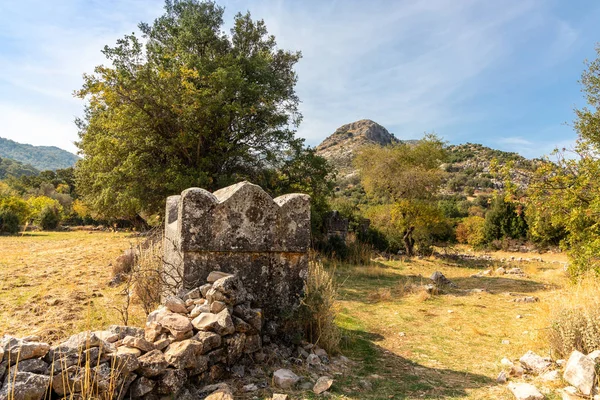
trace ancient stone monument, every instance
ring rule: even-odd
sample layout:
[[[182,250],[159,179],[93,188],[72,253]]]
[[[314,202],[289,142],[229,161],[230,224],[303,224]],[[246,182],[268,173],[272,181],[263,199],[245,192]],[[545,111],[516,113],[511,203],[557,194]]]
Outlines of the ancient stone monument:
[[[276,321],[297,306],[302,294],[308,266],[308,252],[310,244],[310,197],[303,194],[289,194],[272,199],[261,187],[247,182],[242,182],[211,193],[201,188],[188,188],[179,196],[172,196],[167,199],[165,233],[165,254],[164,271],[173,279],[180,292],[198,287],[205,282],[211,271],[220,271],[236,275],[252,295],[252,306],[261,307],[267,320]]]

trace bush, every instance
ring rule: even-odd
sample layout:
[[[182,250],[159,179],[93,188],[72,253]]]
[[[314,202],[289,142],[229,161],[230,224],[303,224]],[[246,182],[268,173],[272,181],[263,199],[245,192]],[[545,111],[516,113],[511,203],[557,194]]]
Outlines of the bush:
[[[336,312],[334,305],[336,296],[336,291],[333,279],[333,275],[327,272],[321,263],[313,261],[309,263],[308,275],[305,287],[305,291],[296,321],[299,322],[300,326],[304,333],[306,339],[310,342],[318,345],[330,353],[334,353],[338,350],[341,337],[341,333],[337,325],[335,324]]]
[[[547,337],[550,347],[557,357],[567,357],[574,349],[587,354],[600,348],[600,285],[597,279],[589,277],[583,280],[565,296],[561,296],[558,300],[554,302],[549,317],[549,327]]]
[[[43,230],[51,230],[57,228],[60,221],[60,214],[57,208],[51,206],[47,206],[42,209],[38,217],[37,221]]]
[[[485,219],[478,216],[472,216],[464,219],[456,228],[456,238],[459,243],[465,243],[475,247],[481,247],[486,243],[484,229]]]
[[[0,211],[0,232],[12,234],[18,233],[19,229],[19,217],[15,212],[11,210],[4,209]]]

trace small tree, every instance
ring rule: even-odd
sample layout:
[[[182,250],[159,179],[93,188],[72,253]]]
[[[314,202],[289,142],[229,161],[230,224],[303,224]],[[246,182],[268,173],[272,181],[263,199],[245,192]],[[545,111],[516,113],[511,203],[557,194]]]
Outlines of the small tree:
[[[0,212],[0,232],[12,234],[18,233],[19,229],[19,219],[18,215],[11,210],[7,209],[2,209]]]
[[[42,209],[38,217],[37,221],[43,230],[50,230],[55,229],[58,227],[60,220],[60,214],[57,208],[51,206],[47,206]]]

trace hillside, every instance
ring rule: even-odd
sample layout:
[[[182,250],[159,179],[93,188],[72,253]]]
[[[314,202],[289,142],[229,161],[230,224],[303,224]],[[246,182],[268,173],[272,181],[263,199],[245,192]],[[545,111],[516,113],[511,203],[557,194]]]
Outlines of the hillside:
[[[514,167],[511,173],[512,180],[522,188],[527,186],[538,161],[526,159],[518,154],[494,149],[478,144],[468,143],[448,146],[449,161],[441,167],[448,173],[442,192],[448,195],[458,194],[463,195],[472,195],[476,192],[481,193],[490,192],[495,189],[502,189],[504,185],[503,181],[494,177],[490,168],[493,160],[497,160],[500,166],[512,161]],[[402,142],[381,125],[371,120],[362,120],[343,125],[316,147],[317,153],[332,163],[338,169],[338,191],[350,195],[361,191],[359,178],[352,164],[353,157],[362,147],[371,144],[385,145]],[[410,143],[416,141],[404,141]]]
[[[68,168],[74,166],[79,157],[69,152],[54,146],[35,146],[27,144],[23,144],[4,138],[0,138],[0,157],[4,157],[30,165],[39,170],[54,170]]]
[[[10,177],[31,176],[36,175],[40,172],[31,165],[26,164],[6,158],[0,158],[0,180]]]

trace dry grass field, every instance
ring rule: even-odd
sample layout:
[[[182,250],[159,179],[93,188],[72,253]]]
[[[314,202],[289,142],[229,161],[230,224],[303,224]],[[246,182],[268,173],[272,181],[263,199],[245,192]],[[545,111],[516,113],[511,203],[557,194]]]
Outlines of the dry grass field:
[[[331,392],[334,399],[512,399],[505,386],[496,384],[495,379],[501,369],[500,360],[504,357],[516,360],[529,349],[548,356],[549,350],[543,339],[549,306],[568,284],[561,264],[548,262],[501,264],[522,267],[527,277],[511,275],[472,277],[476,273],[501,266],[499,259],[508,255],[497,253],[488,261],[447,261],[434,258],[408,261],[375,261],[369,266],[328,265],[335,275],[338,288],[339,325],[343,331],[342,352],[356,362],[351,376],[336,376]],[[122,288],[110,288],[111,264],[117,256],[140,240],[123,233],[66,232],[62,233],[37,233],[16,237],[0,237],[0,335],[7,333],[18,335],[38,334],[46,340],[53,341],[85,328],[98,328],[114,323],[121,323],[119,313],[113,308],[123,303]],[[457,286],[432,296],[415,287],[422,283],[429,283],[428,276],[438,269]],[[131,324],[141,324],[144,318],[139,306],[133,306]],[[513,301],[523,296],[536,296],[540,302],[528,303]],[[565,261],[564,256],[553,253],[547,261]],[[307,398],[305,392],[291,398]],[[559,398],[549,392],[548,399]]]

